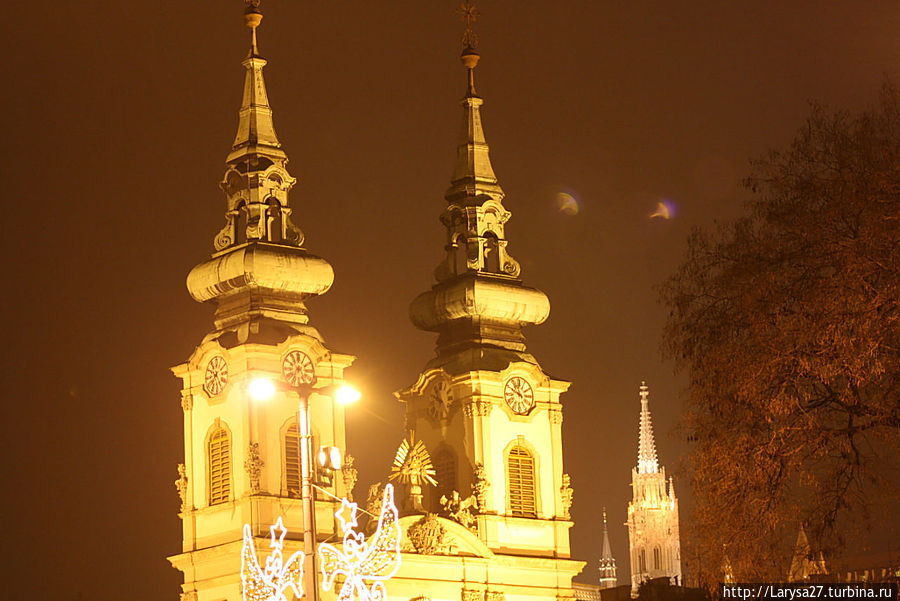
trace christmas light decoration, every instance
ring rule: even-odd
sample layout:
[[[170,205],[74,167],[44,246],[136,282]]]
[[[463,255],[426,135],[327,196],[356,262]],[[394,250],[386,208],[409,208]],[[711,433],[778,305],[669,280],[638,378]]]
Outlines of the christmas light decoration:
[[[287,531],[283,525],[282,519],[280,516],[275,525],[270,527],[271,539],[270,546],[273,550],[267,558],[264,570],[260,567],[249,523],[244,525],[241,567],[242,593],[243,601],[288,601],[285,595],[286,588],[292,588],[295,598],[300,598],[303,593],[301,582],[303,573],[303,565],[304,555],[302,551],[297,551],[284,563],[283,558],[283,543]]]
[[[385,487],[378,527],[367,544],[364,534],[354,532],[356,505],[344,499],[340,510],[336,513],[344,533],[342,549],[326,543],[319,544],[319,557],[321,565],[322,583],[325,590],[331,590],[337,575],[343,576],[344,582],[338,594],[338,601],[384,601],[386,597],[385,581],[389,580],[398,570],[401,558],[400,549],[401,532],[398,521],[398,512],[393,500],[393,486],[389,483]]]

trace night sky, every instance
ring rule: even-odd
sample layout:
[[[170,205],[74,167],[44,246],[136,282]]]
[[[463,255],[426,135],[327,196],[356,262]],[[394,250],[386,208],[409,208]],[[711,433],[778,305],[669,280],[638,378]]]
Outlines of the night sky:
[[[212,239],[223,223],[224,197],[217,187],[235,131],[248,41],[240,0],[168,2],[5,2],[0,24],[5,47],[2,144],[4,289],[2,464],[4,598],[177,600],[181,575],[164,560],[181,545],[175,465],[184,459],[179,384],[168,368],[184,361],[212,326],[212,308],[192,302],[183,283],[189,270],[212,252]],[[607,506],[620,583],[629,576],[625,511],[637,449],[638,385],[647,380],[661,462],[675,473],[684,529],[690,502],[686,476],[676,469],[685,448],[674,431],[684,386],[658,352],[664,312],[654,289],[680,262],[690,228],[741,214],[748,160],[789,142],[815,99],[833,107],[860,108],[873,100],[885,76],[900,80],[900,9],[896,2],[795,1],[719,2],[482,1],[477,24],[482,59],[475,76],[494,168],[507,195],[509,251],[522,263],[524,283],[544,290],[551,299],[551,319],[526,331],[530,349],[548,373],[575,383],[563,399],[565,464],[575,487],[573,551],[589,563],[580,580],[596,582],[603,505]],[[337,274],[331,292],[310,302],[311,317],[332,349],[360,357],[348,375],[364,391],[364,399],[349,411],[348,446],[362,470],[358,493],[386,473],[401,435],[401,406],[391,392],[412,383],[432,353],[435,335],[416,330],[406,317],[409,301],[433,284],[431,272],[442,256],[444,231],[438,220],[455,155],[466,75],[458,60],[462,27],[453,1],[383,2],[264,0],[259,40],[276,129],[298,180],[290,199],[309,250],[330,260]],[[576,197],[582,210],[572,217],[557,210],[560,191]],[[669,221],[648,217],[663,198],[677,208]]]

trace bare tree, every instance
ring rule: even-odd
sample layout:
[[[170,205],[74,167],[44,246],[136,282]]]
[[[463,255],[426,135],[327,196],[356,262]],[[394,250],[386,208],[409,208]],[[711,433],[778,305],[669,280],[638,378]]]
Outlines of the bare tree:
[[[885,84],[876,106],[859,114],[831,113],[817,106],[789,148],[754,162],[752,174],[744,183],[750,194],[747,216],[711,231],[693,231],[686,259],[661,288],[661,299],[670,311],[664,334],[664,349],[689,380],[684,426],[695,444],[689,460],[697,502],[694,529],[706,554],[703,564],[716,571],[726,555],[738,578],[784,577],[785,555],[801,521],[819,548],[840,550],[849,524],[895,494],[883,476],[897,471],[900,434],[900,97],[893,87]]]

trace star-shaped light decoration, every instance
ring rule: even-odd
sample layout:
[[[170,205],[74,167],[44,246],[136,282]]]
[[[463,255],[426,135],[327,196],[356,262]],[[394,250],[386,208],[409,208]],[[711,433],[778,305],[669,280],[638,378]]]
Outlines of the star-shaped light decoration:
[[[334,514],[340,522],[342,533],[344,533],[355,528],[358,524],[356,516],[357,508],[357,504],[349,501],[344,497],[341,501],[341,508]]]

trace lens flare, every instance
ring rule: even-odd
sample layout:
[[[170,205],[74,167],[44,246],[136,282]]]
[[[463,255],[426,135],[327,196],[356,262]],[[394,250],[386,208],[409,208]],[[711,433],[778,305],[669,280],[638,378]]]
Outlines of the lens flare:
[[[674,203],[670,199],[666,198],[658,201],[654,212],[649,215],[649,219],[659,218],[667,220],[673,218],[676,214],[676,208]]]
[[[560,212],[566,215],[573,216],[578,214],[580,209],[579,203],[571,194],[564,192],[559,192],[556,196],[557,207]]]

